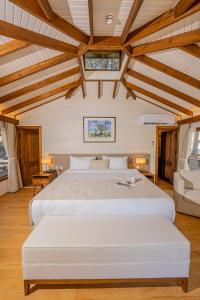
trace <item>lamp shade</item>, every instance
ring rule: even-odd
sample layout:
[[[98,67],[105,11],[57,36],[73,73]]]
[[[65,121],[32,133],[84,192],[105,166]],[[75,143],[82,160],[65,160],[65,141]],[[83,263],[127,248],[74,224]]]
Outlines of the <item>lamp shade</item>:
[[[136,160],[136,165],[145,165],[146,163],[146,158],[144,157],[137,157]]]
[[[52,161],[51,157],[47,156],[43,157],[41,161],[43,165],[44,164],[49,165],[53,162]]]

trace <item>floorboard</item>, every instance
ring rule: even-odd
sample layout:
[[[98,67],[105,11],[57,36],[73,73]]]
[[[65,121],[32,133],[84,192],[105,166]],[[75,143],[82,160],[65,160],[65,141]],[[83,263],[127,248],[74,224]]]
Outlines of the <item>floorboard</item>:
[[[70,289],[58,287],[55,289],[38,289],[27,297],[23,297],[23,284],[21,266],[21,247],[23,243],[30,231],[28,220],[27,209],[29,201],[32,197],[32,188],[26,188],[14,194],[7,194],[0,197],[0,300],[19,300],[23,299],[46,300],[137,300],[141,299],[148,300],[182,300],[200,300],[200,219],[181,214],[177,214],[175,222],[177,226],[190,241],[192,249],[191,270],[189,285],[189,293],[185,294],[180,287],[172,284],[171,286],[157,286],[153,285],[128,287],[129,288],[103,288],[81,289]],[[172,196],[172,185],[159,180],[158,185]]]

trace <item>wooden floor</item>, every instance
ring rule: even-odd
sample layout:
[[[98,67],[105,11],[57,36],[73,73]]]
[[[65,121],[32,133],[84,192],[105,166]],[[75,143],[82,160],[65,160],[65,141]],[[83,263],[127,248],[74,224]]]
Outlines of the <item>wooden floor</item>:
[[[25,298],[23,295],[23,284],[21,266],[21,247],[23,242],[29,233],[30,229],[28,223],[27,209],[28,203],[32,196],[32,188],[26,188],[14,194],[8,194],[0,197],[0,300],[17,300],[21,299],[52,300],[135,300],[143,299],[148,300],[152,299],[159,300],[174,300],[178,299],[189,300],[200,300],[200,219],[187,216],[181,214],[177,214],[176,219],[176,225],[187,237],[191,242],[192,250],[191,273],[189,284],[189,293],[184,294],[181,288],[175,285],[167,286],[157,286],[153,285],[143,286],[138,286],[123,288],[67,289],[59,287],[55,289],[39,289]],[[172,195],[172,189],[170,185],[160,181],[159,186]]]

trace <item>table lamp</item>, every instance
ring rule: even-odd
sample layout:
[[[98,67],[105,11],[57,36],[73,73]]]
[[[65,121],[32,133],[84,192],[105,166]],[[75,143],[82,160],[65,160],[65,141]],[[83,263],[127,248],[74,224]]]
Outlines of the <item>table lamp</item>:
[[[50,156],[46,155],[47,156],[42,157],[41,163],[44,165],[46,165],[46,171],[45,169],[44,173],[48,173],[48,166],[52,164],[52,158]]]
[[[144,157],[136,157],[136,166],[140,166],[139,167],[140,172],[143,172],[143,166],[146,165],[146,158]]]

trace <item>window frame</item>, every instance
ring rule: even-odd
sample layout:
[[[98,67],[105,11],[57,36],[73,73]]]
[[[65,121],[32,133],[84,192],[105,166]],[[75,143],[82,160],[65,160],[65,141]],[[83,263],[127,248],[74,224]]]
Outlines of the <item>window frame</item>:
[[[1,176],[0,174],[0,182],[4,181],[8,179],[8,175],[5,175]],[[1,129],[0,131],[0,137],[1,135]],[[8,165],[7,164],[7,166],[8,166]]]

